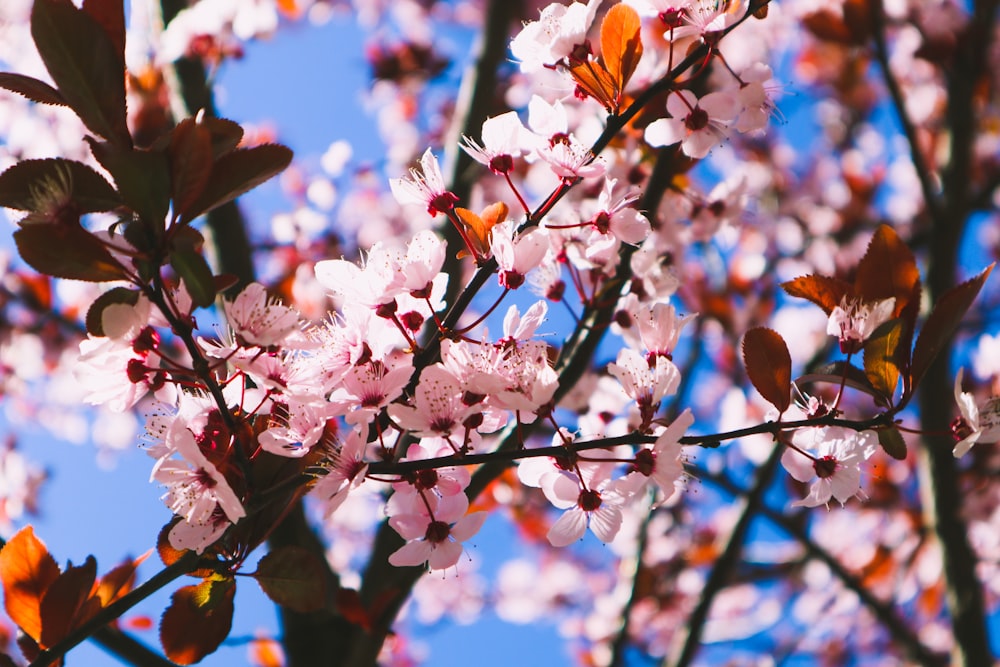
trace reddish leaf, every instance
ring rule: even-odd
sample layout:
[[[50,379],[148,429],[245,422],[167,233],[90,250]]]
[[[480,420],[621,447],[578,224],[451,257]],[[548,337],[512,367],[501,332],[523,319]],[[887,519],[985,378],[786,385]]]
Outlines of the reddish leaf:
[[[102,319],[104,310],[109,306],[115,304],[125,304],[134,305],[138,302],[139,291],[120,286],[107,291],[98,296],[88,309],[85,319],[86,328],[89,334],[100,337],[105,336]]]
[[[27,211],[37,211],[44,208],[44,201],[50,197],[40,197],[39,192],[46,192],[75,203],[78,213],[109,211],[122,205],[122,199],[104,177],[92,168],[80,162],[58,158],[27,160],[19,162],[0,174],[0,206]]]
[[[96,578],[96,562],[92,555],[88,557],[82,566],[68,566],[48,588],[42,598],[40,607],[42,622],[42,633],[38,644],[44,648],[53,646],[67,636],[72,630],[88,620],[102,608],[98,599],[91,598]]]
[[[286,546],[270,552],[259,561],[255,577],[263,590],[271,600],[292,610],[304,613],[320,610],[326,605],[326,567],[316,555],[304,548],[293,546]]]
[[[234,607],[235,581],[231,578],[219,579],[210,577],[199,584],[180,588],[172,596],[170,604],[161,617],[160,628],[160,640],[167,657],[178,665],[189,665],[195,663],[215,651],[230,632]]]
[[[174,202],[174,213],[184,219],[188,210],[198,199],[204,190],[211,174],[213,161],[212,139],[210,131],[200,123],[188,117],[173,129],[168,150],[170,165],[171,187],[171,195]]]
[[[261,184],[285,169],[292,159],[292,151],[285,146],[274,144],[267,144],[245,149],[238,149],[221,156],[213,166],[210,178],[201,195],[182,219],[188,221],[210,210],[231,200]]]
[[[899,460],[905,460],[907,453],[907,449],[905,441],[896,427],[877,429],[876,431],[880,444],[887,454],[893,458]]]
[[[125,22],[124,2],[120,0],[84,0],[82,6],[83,11],[89,15],[102,27],[112,43],[119,58],[124,62],[125,54],[126,27]]]
[[[811,274],[799,277],[780,285],[789,295],[806,299],[821,307],[828,315],[840,304],[843,297],[852,291],[851,285],[845,281],[837,278]]]
[[[497,202],[485,208],[480,216],[470,210],[459,207],[455,207],[454,211],[464,225],[466,233],[473,243],[474,250],[479,257],[485,257],[489,255],[493,227],[497,224],[506,220],[509,210],[506,204],[502,202]],[[465,249],[458,253],[458,257],[461,258],[469,254]]]
[[[55,277],[93,282],[102,282],[126,279],[126,275],[123,268],[112,256],[100,240],[82,227],[55,223],[44,222],[27,225],[14,232],[14,239],[20,255],[25,262],[41,273]]]
[[[996,264],[990,264],[985,270],[973,278],[950,289],[943,294],[934,307],[918,336],[914,349],[911,371],[911,388],[916,386],[937,355],[947,344],[959,324],[978,294]]]
[[[881,225],[876,231],[868,246],[865,254],[858,265],[855,281],[855,294],[864,302],[871,303],[892,297],[896,299],[893,316],[898,316],[907,305],[920,281],[920,275],[913,255],[908,246],[901,241],[893,229],[886,225]]]
[[[13,73],[0,73],[0,87],[7,89],[37,103],[61,106],[68,106],[67,102],[59,92],[46,82],[24,75]]]
[[[0,581],[3,587],[5,608],[10,619],[21,628],[24,633],[36,641],[41,637],[42,629],[41,600],[45,592],[58,577],[60,573],[58,566],[42,542],[35,537],[31,526],[26,526],[16,533],[0,551]]]
[[[104,608],[121,597],[131,590],[134,584],[137,567],[148,558],[152,552],[151,550],[134,560],[127,560],[121,563],[103,576],[98,583],[96,594]]]
[[[791,358],[785,341],[776,331],[762,327],[757,327],[750,330],[745,334],[742,347],[744,362],[750,380],[759,393],[782,413],[789,407],[791,400]]]
[[[31,15],[31,33],[43,62],[62,96],[91,131],[121,146],[132,146],[126,122],[125,87],[125,65],[107,31],[89,13],[76,8],[70,0],[35,0]]]
[[[637,12],[630,6],[623,4],[616,4],[606,14],[601,27],[601,55],[605,66],[614,82],[616,95],[619,97],[640,61],[643,50],[641,39],[641,21]],[[616,103],[620,103],[620,99],[615,99]]]
[[[170,170],[167,156],[165,151],[121,149],[111,144],[98,142],[90,140],[89,144],[95,157],[111,174],[126,205],[138,214],[149,230],[154,230],[155,237],[159,238],[164,228],[170,201]]]
[[[898,362],[898,348],[900,344],[904,325],[902,320],[898,318],[884,323],[869,337],[864,346],[864,363],[865,373],[873,389],[882,396],[876,398],[876,402],[885,407],[890,407],[897,387],[900,373]]]
[[[201,124],[208,130],[211,137],[214,160],[230,152],[238,146],[243,137],[243,128],[236,122],[226,119],[207,116],[201,120]]]

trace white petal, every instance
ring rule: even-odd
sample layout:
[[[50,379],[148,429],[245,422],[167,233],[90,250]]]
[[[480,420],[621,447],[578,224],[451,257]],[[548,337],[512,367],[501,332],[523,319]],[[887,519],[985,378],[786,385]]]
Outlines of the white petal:
[[[577,507],[568,510],[552,525],[547,536],[551,546],[560,547],[566,546],[580,539],[586,530],[586,516],[582,509]]]

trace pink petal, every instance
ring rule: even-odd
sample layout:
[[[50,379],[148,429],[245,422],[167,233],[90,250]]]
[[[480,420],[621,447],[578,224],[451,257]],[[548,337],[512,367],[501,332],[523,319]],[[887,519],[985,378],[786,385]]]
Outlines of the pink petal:
[[[582,509],[575,507],[566,511],[551,527],[547,535],[548,540],[552,546],[561,547],[566,546],[580,539],[586,530],[587,519]]]

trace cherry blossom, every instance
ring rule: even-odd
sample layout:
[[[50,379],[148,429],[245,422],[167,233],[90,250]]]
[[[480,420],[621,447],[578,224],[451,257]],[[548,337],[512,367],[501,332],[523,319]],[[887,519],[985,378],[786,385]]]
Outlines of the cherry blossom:
[[[521,31],[512,41],[510,47],[514,57],[519,63],[521,70],[526,73],[536,72],[544,67],[562,63],[571,56],[576,48],[585,43],[588,31],[602,0],[590,0],[586,3],[574,2],[567,6],[559,3],[552,3],[544,8],[538,21],[528,22]]]
[[[860,465],[873,455],[877,448],[877,436],[871,431],[858,432],[844,427],[823,427],[798,431],[793,438],[794,447],[789,447],[782,456],[781,463],[792,477],[801,482],[812,482],[806,498],[793,502],[793,506],[815,507],[821,505],[827,505],[832,498],[843,504],[852,497],[860,493]]]
[[[961,415],[951,424],[952,431],[957,442],[953,450],[953,455],[957,458],[964,456],[978,441],[993,442],[1000,440],[1000,397],[992,397],[978,406],[972,394],[962,391],[962,383],[964,375],[964,368],[960,368],[956,376],[954,388],[955,399]]]
[[[850,299],[845,296],[829,315],[827,334],[839,337],[841,351],[846,354],[857,352],[876,329],[891,318],[895,305],[895,298],[890,298],[871,303],[865,303],[859,298]]]
[[[225,302],[224,309],[238,341],[242,341],[246,344],[268,347],[283,343],[289,345],[291,335],[302,330],[302,325],[298,313],[293,309],[282,305],[277,301],[269,297],[264,286],[258,283],[251,283],[244,288],[233,302]]]
[[[653,482],[668,501],[676,491],[678,482],[682,479],[684,471],[681,459],[682,448],[679,441],[694,422],[694,417],[689,409],[685,409],[658,437],[651,448],[642,448],[636,452],[633,470],[626,478],[626,483],[631,485],[630,492],[634,494],[649,481]]]
[[[396,566],[414,566],[426,563],[430,570],[445,570],[457,564],[463,550],[462,544],[477,533],[486,519],[486,512],[479,511],[468,513],[468,499],[463,493],[439,498],[435,496],[424,496],[426,503],[414,503],[412,507],[402,508],[412,510],[396,512],[391,498],[389,525],[408,542],[389,556],[389,562]]]
[[[491,238],[491,248],[500,270],[498,278],[501,286],[515,290],[524,284],[526,275],[541,262],[548,248],[548,244],[544,231],[535,229],[520,234],[516,234],[516,227],[513,221],[506,221],[494,226]]]
[[[645,139],[652,146],[668,146],[680,142],[684,154],[694,158],[704,158],[712,147],[718,144],[728,136],[728,123],[736,117],[738,110],[736,97],[726,92],[714,92],[698,98],[689,91],[678,91],[668,97],[667,110],[671,117],[654,120],[645,130]]]
[[[473,158],[490,169],[494,174],[508,175],[514,168],[514,159],[520,156],[525,142],[525,130],[516,112],[511,111],[485,120],[482,127],[482,146],[468,137],[463,137],[460,146]]]
[[[425,207],[430,215],[434,216],[440,213],[452,210],[458,199],[454,194],[447,190],[438,162],[432,151],[429,147],[420,158],[421,170],[411,169],[409,178],[390,179],[390,187],[393,194],[400,204],[417,204]]]

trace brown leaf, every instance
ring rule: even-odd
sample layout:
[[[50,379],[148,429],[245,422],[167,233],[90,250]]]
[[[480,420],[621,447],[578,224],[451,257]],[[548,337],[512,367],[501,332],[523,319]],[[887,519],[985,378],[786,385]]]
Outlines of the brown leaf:
[[[265,594],[276,603],[302,613],[312,612],[323,608],[326,603],[326,567],[315,554],[303,548],[294,546],[287,546],[272,551],[265,555],[258,564],[255,577]]]
[[[782,413],[789,408],[791,400],[791,358],[785,341],[776,331],[762,327],[756,327],[746,332],[742,346],[744,362],[748,376],[754,386],[762,396]]]
[[[102,175],[92,168],[80,162],[59,158],[23,160],[4,171],[0,176],[0,206],[26,211],[37,211],[44,206],[39,191],[58,191],[61,199],[73,202],[78,213],[110,211],[122,205],[122,199]]]
[[[52,647],[67,636],[71,631],[90,618],[101,608],[100,601],[90,597],[94,589],[96,574],[96,560],[89,555],[84,564],[80,566],[69,565],[49,587],[42,598],[40,607],[42,622],[42,633],[38,644],[44,648]]]
[[[855,281],[855,294],[862,302],[871,303],[890,298],[896,298],[893,317],[898,317],[907,305],[920,281],[920,274],[914,257],[908,246],[902,242],[893,229],[886,225],[881,225],[876,231],[858,265]]]
[[[196,585],[185,586],[179,589],[172,595],[170,604],[161,617],[160,628],[160,641],[167,657],[179,665],[189,665],[195,663],[215,651],[230,632],[234,607],[235,581],[231,578],[209,578]]]
[[[905,460],[907,453],[907,449],[905,441],[897,428],[891,427],[876,430],[879,442],[885,452],[894,459],[901,460]]]
[[[285,169],[293,157],[292,151],[284,146],[276,144],[265,144],[250,148],[234,150],[219,157],[214,164],[209,180],[199,198],[191,205],[182,220],[186,222],[210,210],[231,200],[265,182]]]
[[[37,103],[61,106],[68,106],[67,102],[59,92],[46,82],[24,75],[13,73],[0,73],[0,87],[7,89]]]
[[[637,12],[627,4],[616,4],[606,14],[601,27],[601,56],[615,87],[615,104],[620,105],[620,96],[641,59],[643,48],[641,40],[641,21]]]
[[[165,150],[133,150],[129,148],[120,148],[111,144],[89,140],[90,147],[96,159],[111,174],[126,205],[137,213],[148,230],[155,230],[155,237],[159,238],[162,234],[170,202],[170,172],[168,159]]]
[[[84,0],[82,6],[83,11],[89,15],[104,29],[122,62],[125,60],[125,49],[126,31],[124,5],[123,0]]]
[[[151,550],[134,560],[126,560],[101,577],[96,589],[96,596],[100,600],[102,607],[106,607],[130,591],[134,585],[137,567],[148,558],[152,551]]]
[[[57,223],[43,222],[26,225],[15,231],[13,235],[20,257],[33,268],[41,273],[59,278],[98,282],[121,280],[127,278],[123,267],[115,260],[100,240],[82,227]]]
[[[36,0],[31,13],[31,34],[40,55],[60,94],[91,131],[120,146],[131,147],[131,140],[126,121],[125,86],[125,65],[117,47],[103,26],[88,12],[78,8],[69,0]]]
[[[213,154],[211,133],[205,126],[188,117],[180,123],[172,130],[168,153],[170,163],[171,193],[174,204],[174,210],[181,218],[185,218],[189,208],[194,205],[204,190],[209,180],[213,165]]]
[[[920,332],[915,345],[911,367],[911,387],[915,388],[937,355],[947,344],[957,327],[975,299],[996,264],[990,264],[985,270],[976,276],[946,291],[937,302]]]
[[[12,621],[19,626],[24,633],[36,641],[41,638],[42,628],[41,601],[45,592],[58,577],[60,573],[58,565],[43,543],[35,537],[32,527],[28,525],[17,532],[0,551],[0,581],[3,587],[5,608]]]
[[[821,307],[828,316],[839,304],[843,297],[853,291],[850,284],[840,279],[821,275],[809,274],[811,275],[801,276],[780,285],[789,295],[806,299]]]

